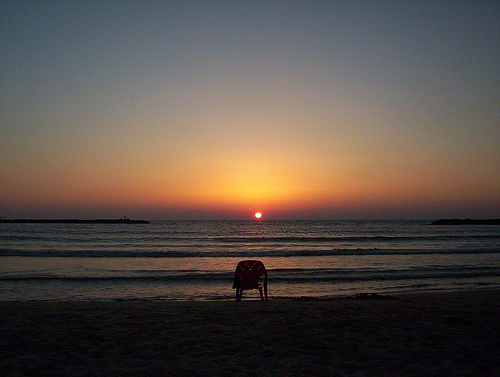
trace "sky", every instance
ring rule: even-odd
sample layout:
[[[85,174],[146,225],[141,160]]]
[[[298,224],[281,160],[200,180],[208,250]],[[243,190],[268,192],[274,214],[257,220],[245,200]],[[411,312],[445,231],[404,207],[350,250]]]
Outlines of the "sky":
[[[0,0],[0,218],[88,218],[199,219],[249,219],[259,210],[265,219],[428,219],[447,217],[500,218],[500,1],[235,1],[28,1]]]

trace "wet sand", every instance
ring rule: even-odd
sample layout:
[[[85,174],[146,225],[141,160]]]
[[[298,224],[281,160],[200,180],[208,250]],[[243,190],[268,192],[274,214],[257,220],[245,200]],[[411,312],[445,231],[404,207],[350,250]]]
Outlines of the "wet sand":
[[[476,291],[432,292],[385,296],[366,296],[332,299],[272,299],[267,302],[256,301],[253,295],[245,293],[243,301],[184,302],[174,301],[150,302],[0,302],[1,376],[296,376],[500,376],[500,290],[485,289]]]

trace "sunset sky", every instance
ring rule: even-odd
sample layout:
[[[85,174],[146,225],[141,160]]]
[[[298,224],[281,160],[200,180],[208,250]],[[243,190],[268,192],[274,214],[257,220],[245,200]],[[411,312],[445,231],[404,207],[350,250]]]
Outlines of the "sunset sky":
[[[262,211],[262,219],[366,219],[466,217],[480,218],[500,217],[500,2],[494,1],[40,1],[0,1],[0,218],[94,218],[123,217],[151,219],[251,219],[256,211]]]

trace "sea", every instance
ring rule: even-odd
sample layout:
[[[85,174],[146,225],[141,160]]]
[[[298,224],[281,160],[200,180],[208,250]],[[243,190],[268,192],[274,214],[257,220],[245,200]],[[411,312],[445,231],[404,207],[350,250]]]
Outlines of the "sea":
[[[63,301],[100,300],[104,301],[165,300],[233,300],[236,294],[232,286],[236,264],[241,260],[254,259],[262,261],[267,269],[269,300],[280,297],[321,298],[358,295],[364,293],[386,295],[410,291],[471,289],[500,286],[500,225],[431,225],[429,220],[357,221],[287,221],[251,220],[247,221],[153,221],[141,224],[0,223],[0,301],[58,300]],[[259,300],[258,290],[244,291],[243,300]]]

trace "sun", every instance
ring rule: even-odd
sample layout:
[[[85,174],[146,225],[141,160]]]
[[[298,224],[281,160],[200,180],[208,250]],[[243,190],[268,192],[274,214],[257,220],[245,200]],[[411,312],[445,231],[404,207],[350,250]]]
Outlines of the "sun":
[[[260,219],[262,217],[262,213],[260,212],[256,212],[254,215],[256,219]]]

